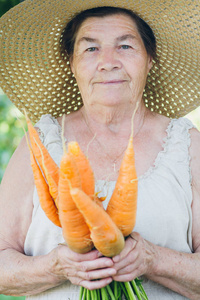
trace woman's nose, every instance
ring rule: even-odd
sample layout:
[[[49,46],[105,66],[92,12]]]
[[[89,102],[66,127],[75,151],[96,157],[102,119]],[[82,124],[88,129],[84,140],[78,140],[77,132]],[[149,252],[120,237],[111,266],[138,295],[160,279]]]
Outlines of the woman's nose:
[[[112,71],[114,69],[120,69],[121,67],[121,63],[117,55],[117,54],[114,49],[107,48],[105,49],[103,51],[103,48],[99,54],[98,70],[101,71]]]

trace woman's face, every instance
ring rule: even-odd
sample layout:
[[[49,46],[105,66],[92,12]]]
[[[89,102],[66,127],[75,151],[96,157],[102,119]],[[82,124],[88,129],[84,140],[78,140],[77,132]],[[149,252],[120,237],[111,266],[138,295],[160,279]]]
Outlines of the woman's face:
[[[145,47],[135,24],[129,16],[121,15],[114,15],[101,18],[93,17],[84,21],[77,34],[74,47],[74,53],[71,62],[71,69],[74,74],[85,105],[92,105],[97,104],[109,106],[114,106],[120,104],[134,102],[141,99],[146,82],[147,75],[152,65],[152,60],[147,54]]]

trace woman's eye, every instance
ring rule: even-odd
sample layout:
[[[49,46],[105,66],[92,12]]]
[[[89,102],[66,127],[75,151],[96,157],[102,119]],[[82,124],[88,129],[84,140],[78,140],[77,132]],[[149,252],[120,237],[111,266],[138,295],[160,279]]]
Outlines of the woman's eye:
[[[121,45],[120,48],[123,49],[130,49],[132,47],[129,45]]]
[[[93,52],[97,50],[97,47],[90,47],[86,49],[86,51],[91,52]]]

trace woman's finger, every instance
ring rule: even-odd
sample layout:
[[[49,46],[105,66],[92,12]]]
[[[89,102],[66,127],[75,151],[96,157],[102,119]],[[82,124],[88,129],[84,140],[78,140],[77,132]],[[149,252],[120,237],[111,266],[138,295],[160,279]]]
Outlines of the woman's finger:
[[[154,261],[155,261],[156,253],[154,245],[141,238],[139,234],[133,233],[126,242],[128,250],[132,239],[135,244],[135,245],[132,249],[125,257],[123,255],[121,260],[116,259],[117,263],[113,258],[114,263],[114,267],[117,271],[117,274],[113,276],[113,279],[119,281],[126,281],[128,277],[132,279],[129,280],[133,280],[134,278],[148,273],[151,268]]]
[[[83,287],[88,289],[91,290],[99,289],[104,287],[111,283],[114,280],[110,277],[102,279],[99,280],[91,281],[89,281],[83,280],[78,283],[78,285],[83,286]]]
[[[139,239],[138,236],[136,240],[132,235],[130,236],[126,239],[126,240],[124,249],[122,250],[120,254],[114,257],[113,258],[113,262],[116,263],[122,260],[134,249],[135,249],[136,246],[138,242]]]
[[[112,277],[113,279],[113,280],[121,282],[128,282],[133,280],[138,277],[142,275],[143,274],[139,274],[141,273],[136,269],[133,273],[129,274],[131,273],[121,275],[117,275]]]
[[[94,270],[112,267],[114,266],[112,259],[106,257],[102,257],[102,258],[95,259],[90,261],[74,262],[74,266],[77,270],[85,272],[89,271]]]
[[[76,272],[76,276],[83,279],[88,281],[100,279],[111,277],[115,275],[116,275],[117,271],[115,269],[109,268],[107,269],[101,269],[95,270],[88,272],[78,271]]]
[[[83,254],[77,253],[71,250],[68,246],[64,244],[60,244],[58,248],[59,254],[59,255],[63,257],[67,257],[69,260],[78,262],[85,261],[90,261],[96,259],[103,256],[102,255],[99,251],[95,250],[93,250],[87,253]]]
[[[126,256],[121,260],[117,261],[119,262],[114,263],[114,267],[118,272],[122,270],[127,267],[129,267],[129,268],[133,266],[136,268],[137,267],[139,263],[138,258],[139,254],[137,250],[135,250],[130,252],[129,252],[127,256]]]

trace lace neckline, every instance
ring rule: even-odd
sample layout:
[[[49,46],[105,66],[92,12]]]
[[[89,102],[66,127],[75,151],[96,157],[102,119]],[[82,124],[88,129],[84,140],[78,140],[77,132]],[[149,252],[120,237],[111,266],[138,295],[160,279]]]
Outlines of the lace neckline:
[[[148,177],[157,169],[160,164],[161,160],[166,152],[171,138],[171,130],[173,126],[174,122],[178,119],[171,119],[166,129],[165,130],[166,136],[163,138],[162,143],[162,148],[158,153],[153,163],[145,173],[139,177],[139,181],[140,180],[144,179]]]
[[[138,181],[144,180],[145,179],[149,177],[153,174],[155,170],[159,167],[161,160],[166,152],[168,147],[168,145],[170,141],[171,135],[170,133],[174,123],[177,119],[171,119],[165,131],[166,135],[163,139],[162,146],[162,148],[158,153],[153,163],[148,169],[145,173],[140,176],[139,175]],[[100,180],[96,180],[100,183],[100,182],[104,182],[106,180]],[[110,183],[114,183],[117,181],[110,181]]]
[[[177,121],[177,119],[171,119],[165,131],[166,135],[163,139],[162,148],[158,153],[154,161],[154,162],[143,175],[142,175],[137,179],[140,181],[147,178],[157,169],[160,164],[160,162],[165,153],[166,153],[168,145],[170,141],[171,135],[171,130],[175,121]],[[52,116],[50,116],[50,117],[56,126],[57,125],[60,137],[61,139],[61,135],[62,129],[58,121]],[[106,181],[102,179],[98,179],[97,182],[104,182]],[[115,183],[116,181],[112,180],[109,182],[113,182]]]

